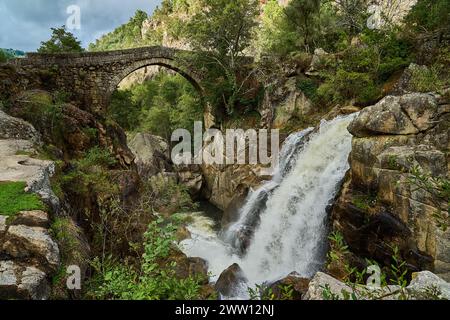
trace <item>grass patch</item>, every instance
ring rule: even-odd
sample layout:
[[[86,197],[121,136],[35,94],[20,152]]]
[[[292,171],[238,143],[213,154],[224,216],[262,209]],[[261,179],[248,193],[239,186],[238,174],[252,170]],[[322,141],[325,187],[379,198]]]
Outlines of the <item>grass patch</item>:
[[[361,195],[353,198],[353,205],[354,205],[358,208],[365,211],[369,210],[370,208],[375,206],[377,202],[377,198],[375,196],[367,195]]]
[[[37,194],[29,194],[24,191],[26,184],[25,182],[0,182],[0,215],[12,216],[17,213],[21,211],[34,210],[44,210],[45,206]]]

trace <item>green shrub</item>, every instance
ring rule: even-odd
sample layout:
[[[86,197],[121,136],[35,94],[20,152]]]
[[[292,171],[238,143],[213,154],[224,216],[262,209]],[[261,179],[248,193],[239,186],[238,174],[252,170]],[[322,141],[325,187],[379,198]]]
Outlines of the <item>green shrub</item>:
[[[156,176],[144,185],[145,194],[148,194],[152,199],[151,207],[154,212],[169,214],[191,211],[197,209],[196,204],[192,200],[185,186],[181,185],[170,179],[167,180]]]
[[[77,162],[78,166],[82,169],[87,168],[94,166],[101,166],[107,168],[116,164],[117,160],[113,156],[109,150],[97,146],[92,148],[86,153],[84,157]]]
[[[409,13],[405,19],[408,28],[416,32],[430,32],[440,30],[449,30],[450,13],[448,0],[419,0]]]
[[[427,193],[431,196],[430,198],[437,210],[433,215],[436,224],[444,233],[450,226],[450,177],[434,177],[430,172],[426,172],[421,166],[413,166],[410,171],[410,176],[408,179],[407,183],[413,187],[414,189],[423,191]]]
[[[60,174],[55,182],[61,189],[72,194],[79,195],[84,195],[88,194],[95,195],[110,195],[115,193],[118,187],[111,181],[108,171],[110,167],[115,165],[117,161],[108,150],[98,147],[94,147],[85,153],[83,158],[73,161],[69,171]]]
[[[139,124],[141,114],[141,110],[139,104],[133,101],[133,92],[129,90],[117,90],[112,94],[111,102],[108,108],[108,114],[110,118],[120,125],[123,129],[128,131],[133,130],[137,128]]]
[[[169,258],[173,243],[176,239],[175,232],[177,227],[170,223],[164,225],[164,221],[161,219],[151,223],[148,227],[145,237],[144,253],[142,257],[142,263],[137,266],[128,265],[122,262],[116,262],[110,258],[106,259],[102,262],[98,259],[94,260],[93,266],[97,274],[91,283],[88,292],[88,297],[95,299],[148,300],[185,300],[198,299],[200,296],[200,279],[196,279],[189,277],[185,279],[181,279],[176,276],[175,270],[176,264],[172,262],[161,265],[159,264]]]
[[[429,68],[425,66],[418,66],[411,69],[411,76],[410,81],[412,90],[420,92],[437,92],[445,85],[440,74],[439,70],[437,66],[433,66]]]
[[[60,216],[54,218],[53,222],[50,228],[50,234],[57,243],[60,250],[61,264],[57,274],[52,279],[52,300],[67,299],[75,293],[67,289],[67,267],[69,266],[76,265],[80,267],[83,274],[88,265],[90,248],[83,236],[83,232],[70,217],[64,217]]]
[[[312,80],[307,78],[304,78],[297,81],[297,88],[302,91],[305,95],[307,97],[312,101],[315,102],[317,99],[317,94],[318,86],[315,81]]]
[[[27,187],[25,182],[0,182],[0,215],[12,216],[21,211],[34,210],[44,210],[47,208],[37,194],[33,194],[27,193],[23,190]]]
[[[362,195],[358,196],[355,196],[352,200],[353,205],[362,210],[366,211],[370,208],[375,206],[377,202],[377,198],[373,196],[369,195]]]
[[[4,63],[8,61],[9,57],[8,56],[4,51],[0,49],[0,63]]]
[[[367,104],[377,99],[381,95],[381,90],[374,82],[368,73],[350,72],[343,69],[339,69],[336,74],[332,74],[328,75],[328,79],[318,88],[317,93],[318,97],[327,104],[334,103],[343,103],[352,100],[359,104]]]

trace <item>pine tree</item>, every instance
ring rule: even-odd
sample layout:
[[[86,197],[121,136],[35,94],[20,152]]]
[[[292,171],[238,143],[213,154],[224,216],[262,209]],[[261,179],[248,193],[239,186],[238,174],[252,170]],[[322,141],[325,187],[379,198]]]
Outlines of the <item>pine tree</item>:
[[[81,42],[77,40],[77,38],[71,33],[67,31],[65,26],[58,28],[51,28],[52,32],[51,39],[45,42],[41,42],[41,46],[38,50],[39,53],[59,53],[78,52],[82,52],[85,50],[81,46]]]

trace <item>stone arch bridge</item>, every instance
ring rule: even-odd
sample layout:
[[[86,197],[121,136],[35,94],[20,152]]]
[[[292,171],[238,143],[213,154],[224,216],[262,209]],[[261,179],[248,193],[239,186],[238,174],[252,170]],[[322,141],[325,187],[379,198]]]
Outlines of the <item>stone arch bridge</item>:
[[[175,71],[183,75],[203,96],[203,91],[200,85],[201,79],[200,73],[185,67],[181,62],[183,53],[188,53],[182,50],[157,46],[115,51],[53,54],[29,53],[26,58],[15,60],[15,64],[27,71],[37,73],[43,81],[44,85],[59,90],[63,90],[71,94],[74,100],[78,102],[95,114],[102,114],[108,105],[112,94],[122,80],[131,73],[146,66],[159,65]]]

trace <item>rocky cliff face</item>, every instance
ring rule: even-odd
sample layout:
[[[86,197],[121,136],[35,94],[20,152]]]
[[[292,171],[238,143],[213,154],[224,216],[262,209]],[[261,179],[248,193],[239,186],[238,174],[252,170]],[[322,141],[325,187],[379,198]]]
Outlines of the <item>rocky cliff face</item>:
[[[450,230],[443,226],[442,221],[448,220],[448,194],[445,195],[445,184],[449,177],[450,121],[450,99],[433,94],[423,94],[413,93],[400,96],[387,96],[376,105],[364,109],[349,127],[349,131],[354,135],[352,151],[350,158],[351,169],[345,182],[344,187],[332,213],[332,222],[334,229],[341,231],[352,252],[361,257],[373,258],[389,266],[392,253],[392,247],[397,246],[411,270],[431,270],[446,279],[450,279]]]
[[[368,20],[368,26],[376,29],[380,29],[384,27],[389,24],[399,24],[417,2],[417,0],[399,0],[395,1],[389,0],[368,0],[368,11],[371,15]]]

